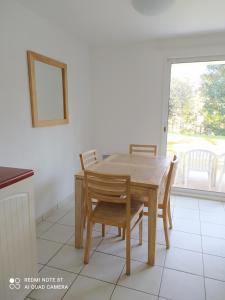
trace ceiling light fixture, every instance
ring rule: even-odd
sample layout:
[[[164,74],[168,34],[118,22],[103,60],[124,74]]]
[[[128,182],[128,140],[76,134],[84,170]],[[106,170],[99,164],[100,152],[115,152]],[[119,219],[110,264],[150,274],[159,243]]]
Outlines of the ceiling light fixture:
[[[174,2],[174,0],[132,0],[132,6],[133,6],[135,10],[144,15],[149,16],[153,16],[161,13],[168,9]]]

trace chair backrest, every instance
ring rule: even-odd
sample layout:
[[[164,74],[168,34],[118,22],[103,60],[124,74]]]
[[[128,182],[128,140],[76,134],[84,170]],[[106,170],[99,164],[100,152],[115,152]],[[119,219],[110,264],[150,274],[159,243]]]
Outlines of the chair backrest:
[[[169,202],[170,196],[171,188],[174,183],[175,178],[178,165],[179,160],[175,154],[172,161],[171,161],[169,170],[167,174],[165,185],[165,189],[163,191],[164,195],[163,196],[163,205],[165,208],[168,204],[168,200]]]
[[[222,153],[224,154],[220,155],[221,160],[222,159],[224,167],[225,165],[225,153]]]
[[[185,153],[184,159],[185,165],[186,168],[190,170],[197,171],[210,172],[212,171],[216,164],[217,158],[216,154],[210,151],[202,149],[197,149],[195,150],[191,150]]]
[[[126,204],[127,212],[127,217],[130,218],[130,175],[119,175],[105,174],[89,171],[84,171],[85,185],[85,194],[88,211],[88,214],[91,214],[92,210],[92,200],[94,199],[101,202],[113,203],[122,204]]]
[[[151,154],[152,156],[156,156],[157,154],[157,145],[142,145],[134,144],[130,144],[129,147],[129,153],[132,154],[136,153],[141,154]]]
[[[98,162],[97,157],[97,151],[95,149],[91,149],[93,150],[90,150],[86,152],[81,153],[80,155],[80,159],[82,170],[84,170],[88,167]]]
[[[225,154],[224,152],[221,156],[220,154],[219,161],[220,159],[222,163],[222,167],[221,165],[222,168],[221,171],[221,175],[225,174]]]

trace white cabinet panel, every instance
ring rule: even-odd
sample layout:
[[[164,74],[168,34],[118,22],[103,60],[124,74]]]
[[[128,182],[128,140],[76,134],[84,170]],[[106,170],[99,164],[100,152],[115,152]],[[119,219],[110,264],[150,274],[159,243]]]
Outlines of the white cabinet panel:
[[[37,277],[37,262],[36,249],[35,226],[33,195],[32,178],[28,178],[0,190],[0,271],[0,299],[9,300],[22,300],[29,292],[29,290],[24,289],[24,277]],[[9,287],[9,278],[18,278],[19,286],[14,283]]]

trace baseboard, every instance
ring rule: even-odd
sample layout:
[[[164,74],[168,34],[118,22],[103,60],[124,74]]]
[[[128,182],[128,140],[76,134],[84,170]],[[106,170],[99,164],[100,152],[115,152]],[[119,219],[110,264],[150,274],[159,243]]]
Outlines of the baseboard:
[[[58,203],[58,208],[62,207],[66,205],[72,201],[74,200],[74,193],[73,193],[68,196],[63,200],[59,202]]]
[[[55,205],[52,207],[46,212],[42,215],[36,219],[36,224],[38,224],[46,220],[52,213],[55,209],[60,208],[67,205],[68,204],[72,201],[73,201],[74,197],[74,194],[70,194],[72,195],[67,196],[64,200],[60,201]]]
[[[205,191],[197,190],[186,189],[182,188],[174,187],[172,189],[172,194],[175,195],[181,196],[192,197],[210,200],[217,201],[221,201],[225,202],[225,195],[224,193],[214,192]]]
[[[58,205],[55,205],[46,212],[42,215],[36,219],[36,224],[40,223],[44,221],[51,215],[54,210],[58,208]]]

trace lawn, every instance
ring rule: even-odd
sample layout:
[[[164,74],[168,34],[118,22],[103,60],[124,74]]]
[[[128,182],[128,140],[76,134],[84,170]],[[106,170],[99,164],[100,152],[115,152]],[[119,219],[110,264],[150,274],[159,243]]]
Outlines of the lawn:
[[[181,153],[194,149],[203,149],[211,151],[217,154],[218,155],[225,153],[225,136],[218,136],[196,135],[190,135],[178,134],[168,133],[167,144],[167,150],[171,152]]]

